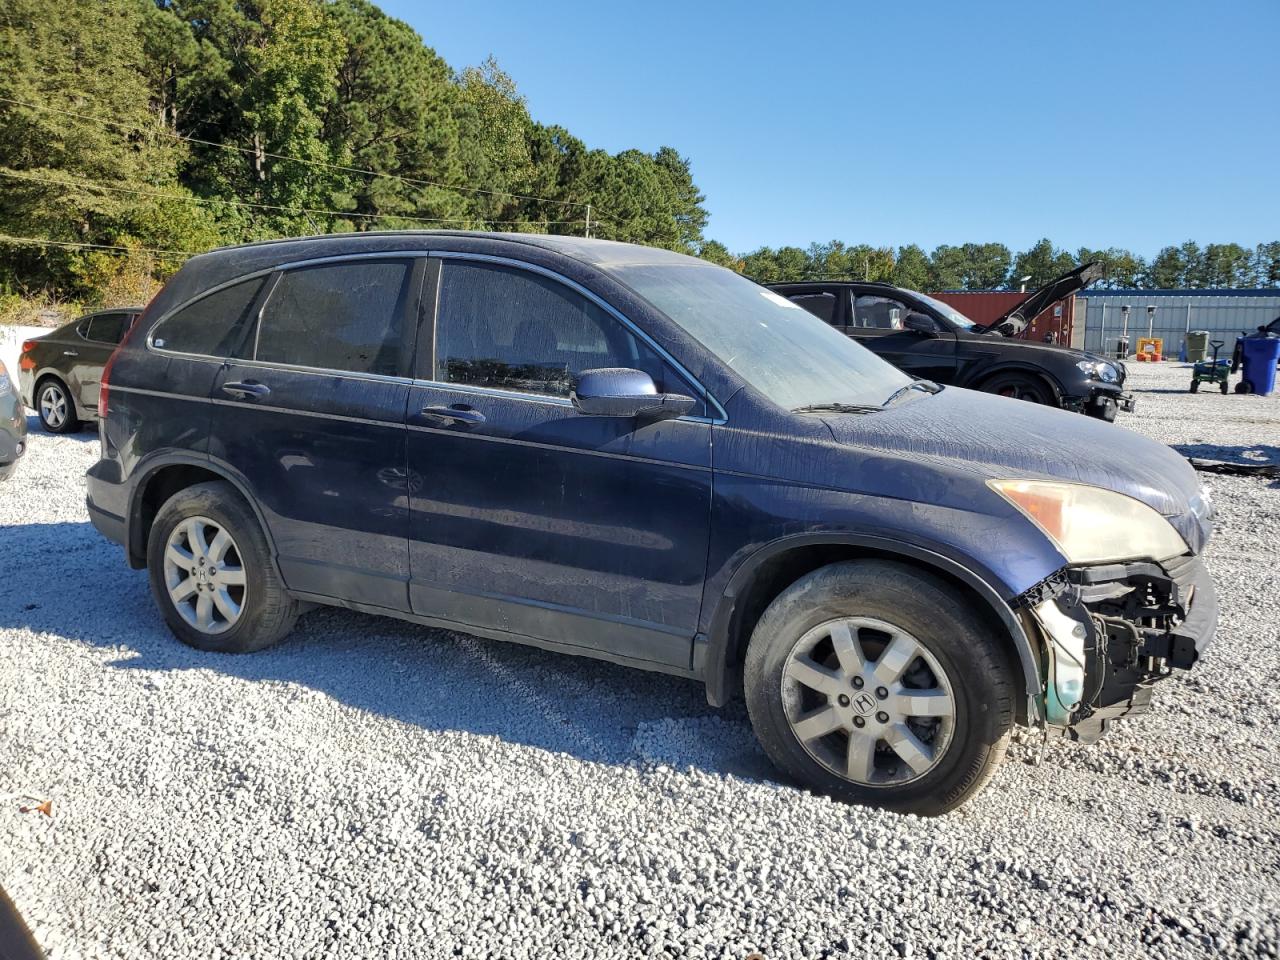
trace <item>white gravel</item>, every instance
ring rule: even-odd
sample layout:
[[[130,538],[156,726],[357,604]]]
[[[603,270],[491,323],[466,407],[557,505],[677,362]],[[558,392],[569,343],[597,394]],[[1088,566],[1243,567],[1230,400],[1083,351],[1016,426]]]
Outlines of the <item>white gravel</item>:
[[[97,455],[92,433],[61,439],[35,433],[27,460],[0,496],[0,792],[53,800],[53,818],[19,813],[18,799],[0,799],[0,878],[53,957],[743,957],[757,949],[767,957],[1278,956],[1280,935],[1280,484],[1270,480],[1208,476],[1221,524],[1208,558],[1222,593],[1221,637],[1202,667],[1159,688],[1155,713],[1120,725],[1097,747],[1051,744],[1037,767],[1034,748],[1021,744],[979,800],[943,820],[922,820],[840,805],[774,781],[740,708],[710,711],[697,684],[345,612],[315,610],[280,648],[247,657],[196,654],[171,639],[152,606],[145,581],[85,520],[82,475]],[[1135,368],[1140,408],[1122,423],[1198,454],[1280,456],[1280,399],[1186,394],[1184,367]]]

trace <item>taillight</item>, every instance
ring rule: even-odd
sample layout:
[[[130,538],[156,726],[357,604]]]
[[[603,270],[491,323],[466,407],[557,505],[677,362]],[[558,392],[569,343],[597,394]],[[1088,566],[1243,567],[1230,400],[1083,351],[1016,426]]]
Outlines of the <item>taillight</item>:
[[[98,415],[100,420],[105,422],[108,412],[109,390],[109,380],[114,365],[121,352],[128,343],[135,329],[141,324],[136,319],[126,332],[117,346],[108,359],[103,368],[100,379],[100,390],[98,404]]]
[[[27,340],[22,343],[18,366],[21,371],[31,371],[35,369],[37,365],[35,359],[30,354],[37,344],[37,340]]]

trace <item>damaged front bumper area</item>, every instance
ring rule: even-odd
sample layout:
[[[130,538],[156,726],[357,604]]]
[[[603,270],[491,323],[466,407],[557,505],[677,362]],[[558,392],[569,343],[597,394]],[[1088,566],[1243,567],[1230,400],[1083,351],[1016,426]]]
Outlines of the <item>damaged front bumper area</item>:
[[[1205,567],[1196,556],[1182,556],[1161,564],[1140,561],[1066,569],[1025,598],[1024,620],[1041,641],[1044,721],[1050,732],[1088,743],[1101,737],[1112,720],[1149,710],[1152,686],[1176,670],[1193,668],[1215,636],[1217,619],[1216,591]]]

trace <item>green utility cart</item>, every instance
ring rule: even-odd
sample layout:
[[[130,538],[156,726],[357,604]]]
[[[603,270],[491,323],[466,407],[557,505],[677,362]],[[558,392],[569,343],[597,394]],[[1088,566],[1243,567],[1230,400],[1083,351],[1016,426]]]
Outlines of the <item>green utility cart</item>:
[[[1228,359],[1218,359],[1219,349],[1223,346],[1223,341],[1216,340],[1209,342],[1213,352],[1211,359],[1203,359],[1194,363],[1192,379],[1189,390],[1194,393],[1198,391],[1200,383],[1217,383],[1222,393],[1227,395],[1230,363]]]

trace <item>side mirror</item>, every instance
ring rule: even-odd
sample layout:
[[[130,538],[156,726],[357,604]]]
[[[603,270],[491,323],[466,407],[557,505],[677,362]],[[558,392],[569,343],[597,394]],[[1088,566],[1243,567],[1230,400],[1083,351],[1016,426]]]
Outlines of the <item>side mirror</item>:
[[[689,413],[696,405],[696,399],[684,395],[659,393],[651,377],[643,371],[627,368],[605,368],[583,371],[570,399],[577,412],[590,416],[633,418],[639,417],[651,420],[673,419]]]
[[[914,312],[907,314],[903,322],[904,329],[923,335],[933,337],[938,335],[938,326],[932,318],[922,313]]]

